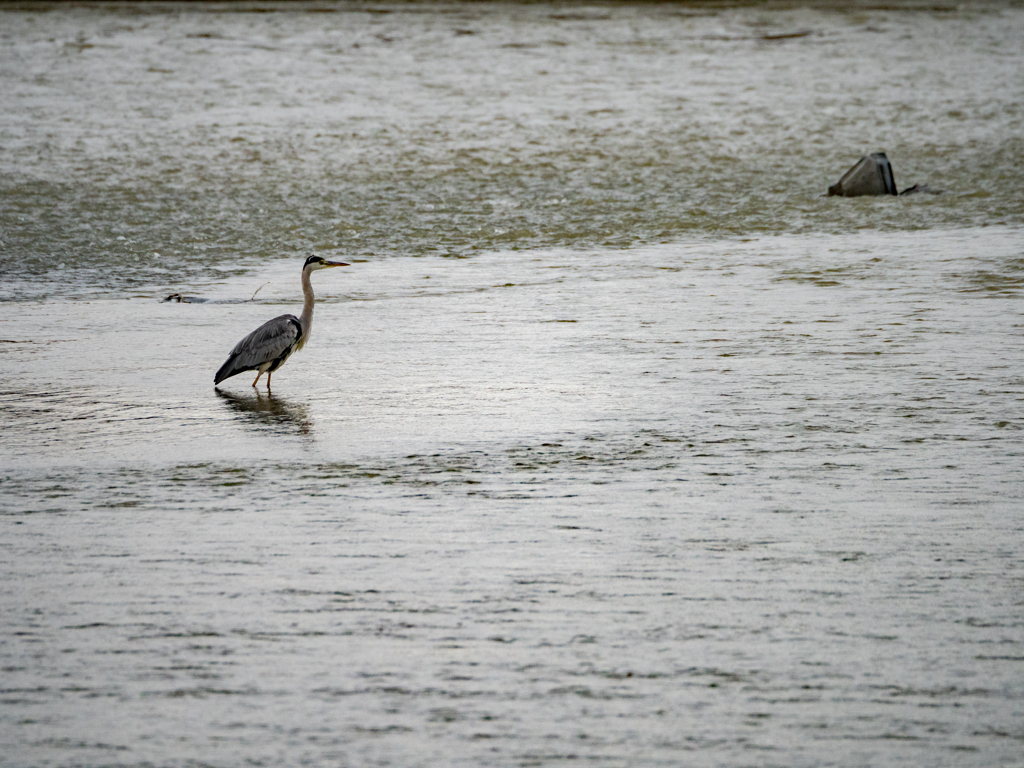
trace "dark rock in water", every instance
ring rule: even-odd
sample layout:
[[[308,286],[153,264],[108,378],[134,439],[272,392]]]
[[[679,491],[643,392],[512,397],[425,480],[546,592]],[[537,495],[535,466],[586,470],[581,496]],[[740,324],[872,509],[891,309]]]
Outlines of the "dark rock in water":
[[[192,296],[185,296],[179,293],[174,293],[162,300],[162,303],[170,302],[181,303],[204,303],[209,300]]]
[[[856,164],[834,185],[828,188],[828,196],[896,195],[897,191],[891,166],[884,152],[877,152],[865,156]]]

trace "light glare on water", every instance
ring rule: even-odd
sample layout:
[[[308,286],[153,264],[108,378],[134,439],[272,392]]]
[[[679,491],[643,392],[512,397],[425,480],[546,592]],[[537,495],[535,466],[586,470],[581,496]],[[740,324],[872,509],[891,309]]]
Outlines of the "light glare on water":
[[[1020,766],[1024,680],[1022,503],[1024,267],[1019,169],[1023,12],[1000,4],[924,10],[418,4],[320,13],[250,13],[153,5],[0,12],[1,113],[0,496],[0,764],[15,766],[373,765]],[[241,375],[213,390],[212,375],[237,340],[268,318],[300,309],[299,266],[310,248],[353,265],[313,275],[318,300],[311,342],[276,374],[271,395]],[[901,188],[920,181],[946,193],[893,199],[828,199],[821,194],[862,152],[887,148]],[[172,292],[203,301],[161,303]]]

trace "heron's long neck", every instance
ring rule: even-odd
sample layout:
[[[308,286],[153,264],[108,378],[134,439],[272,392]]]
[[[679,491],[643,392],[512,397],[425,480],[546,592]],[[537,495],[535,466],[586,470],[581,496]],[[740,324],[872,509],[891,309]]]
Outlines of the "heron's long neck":
[[[309,338],[311,331],[314,307],[314,296],[310,278],[312,270],[308,269],[303,269],[301,280],[304,298],[304,303],[302,312],[299,318],[300,323],[302,327],[302,334],[300,340],[300,344],[304,344]]]

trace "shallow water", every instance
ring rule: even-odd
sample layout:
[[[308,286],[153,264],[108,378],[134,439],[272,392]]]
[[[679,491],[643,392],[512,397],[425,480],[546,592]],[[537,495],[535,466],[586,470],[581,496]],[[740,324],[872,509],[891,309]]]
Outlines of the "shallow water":
[[[1022,531],[1024,205],[1019,186],[1023,10],[998,5],[853,11],[688,6],[387,6],[390,12],[256,13],[151,5],[0,12],[2,331],[0,765],[122,765],[844,765],[1019,766],[1024,734],[1024,546]],[[268,317],[298,309],[300,260],[310,248],[354,263],[313,276],[319,304],[311,343],[275,375],[272,395],[240,375],[214,390],[211,377],[235,341]],[[945,194],[851,201],[821,195],[862,152],[887,148],[900,187],[926,182]],[[197,303],[162,303],[171,292],[199,298]]]
[[[103,12],[83,7],[4,13],[0,53],[0,223],[7,255],[0,278],[32,281],[4,291],[16,297],[171,286],[206,278],[211,266],[249,265],[315,248],[355,256],[471,254],[511,248],[625,246],[697,236],[809,233],[1020,224],[1024,215],[1024,96],[1022,90],[1024,14],[1003,3],[917,10],[722,8],[689,4],[585,6],[475,4],[388,6],[345,12],[237,13],[146,3]],[[822,195],[864,152],[887,150],[900,190],[917,183],[948,191],[869,208]]]

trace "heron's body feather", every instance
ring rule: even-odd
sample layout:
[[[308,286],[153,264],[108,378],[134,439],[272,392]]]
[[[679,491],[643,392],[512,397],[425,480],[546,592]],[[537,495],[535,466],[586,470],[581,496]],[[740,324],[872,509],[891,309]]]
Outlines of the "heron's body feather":
[[[264,371],[272,372],[281,367],[291,354],[299,348],[299,343],[302,336],[302,327],[295,315],[285,314],[268,321],[242,339],[234,348],[225,362],[215,376],[215,385],[225,379],[243,372],[260,369],[267,365]]]

